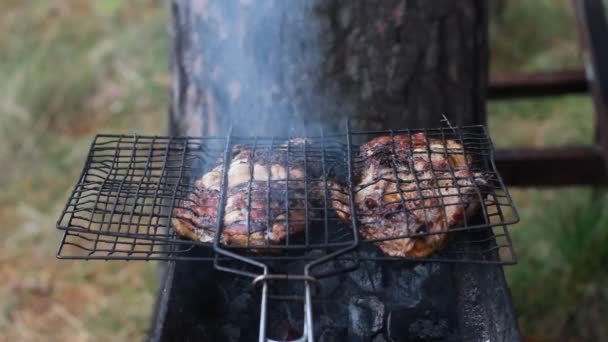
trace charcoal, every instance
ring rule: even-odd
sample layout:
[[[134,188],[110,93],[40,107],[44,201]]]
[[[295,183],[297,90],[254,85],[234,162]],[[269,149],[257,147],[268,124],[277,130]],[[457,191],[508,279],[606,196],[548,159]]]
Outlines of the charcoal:
[[[193,325],[185,329],[181,332],[188,336],[193,338],[193,340],[202,341],[206,341],[213,340],[213,336],[214,336],[212,329],[204,325]]]
[[[320,332],[326,329],[334,329],[339,330],[347,327],[349,323],[349,306],[344,304],[346,300],[342,298],[337,300],[325,300],[313,302],[313,317],[316,331],[317,325],[320,329],[317,331]]]
[[[381,291],[384,285],[382,270],[382,268],[379,263],[375,262],[367,261],[363,261],[357,270],[352,272],[348,273],[348,277],[362,290],[369,292],[376,292]]]
[[[331,260],[320,264],[312,268],[311,269],[312,274],[318,275],[322,275],[327,273],[334,272],[340,268],[340,264],[333,260]],[[320,250],[313,250],[307,255],[313,259],[318,259],[326,255],[326,253]]]
[[[373,261],[361,261],[358,269],[348,273],[348,277],[356,284],[358,288],[357,293],[361,290],[369,292],[381,292],[384,285],[383,273],[381,264]],[[382,253],[379,249],[372,245],[364,244],[358,250],[354,256],[360,258],[373,258],[381,256]]]
[[[321,280],[320,287],[319,296],[326,297],[330,296],[339,286],[340,284],[340,280],[338,276],[331,276],[333,277],[324,278]]]
[[[388,341],[384,336],[383,334],[379,334],[377,335],[373,338],[371,342],[388,342]]]
[[[325,277],[320,279],[320,287],[317,296],[324,297],[330,297],[340,285],[340,278],[337,276],[332,276],[330,277]],[[320,264],[311,269],[311,273],[314,275],[321,275],[339,270],[342,266],[339,262],[332,260],[325,263]],[[308,257],[315,259],[323,257],[326,253],[321,250],[313,250],[308,253]],[[310,262],[306,260],[291,262],[293,269],[299,269],[303,270],[305,264]],[[304,285],[301,281],[296,285],[294,281],[293,285],[294,292],[299,294],[304,295]]]
[[[234,298],[230,304],[230,310],[228,311],[239,313],[244,313],[249,312],[256,307],[255,301],[250,293],[244,292],[234,297]]]
[[[389,274],[391,279],[391,290],[386,292],[387,299],[396,304],[409,307],[414,307],[420,302],[423,296],[421,289],[428,283],[429,275],[432,271],[431,270],[434,266],[431,264],[421,264],[414,267],[404,267],[400,265],[390,265],[385,268]]]
[[[346,329],[344,328],[342,329],[327,329],[325,330],[321,333],[318,341],[321,342],[339,342],[346,341],[347,339]]]
[[[358,297],[352,298],[348,305],[349,309],[349,337],[353,340],[359,339],[360,340],[370,340],[372,336],[379,332],[383,326],[385,306],[377,297],[372,296],[370,297]]]
[[[437,340],[442,341],[473,341],[487,332],[498,312],[509,312],[502,310],[487,311],[487,302],[494,301],[494,293],[500,291],[500,285],[479,287],[480,281],[492,276],[490,284],[498,284],[494,279],[502,275],[494,269],[471,266],[463,267],[459,265],[423,263],[384,263],[361,260],[359,270],[321,279],[321,289],[313,298],[314,335],[317,341],[351,341],[380,342]],[[171,324],[168,336],[188,336],[183,340],[219,341],[255,341],[258,336],[260,301],[260,287],[254,289],[249,278],[183,266],[174,285],[180,288],[171,300],[177,303],[170,307]],[[300,301],[271,301],[268,306],[268,338],[293,338],[301,334],[304,324],[304,304]],[[283,294],[304,295],[303,281],[270,281],[269,294]],[[352,266],[354,262],[345,260],[332,260],[313,269],[315,274]],[[272,263],[272,271],[299,274],[308,260],[297,260],[281,267]],[[517,334],[507,326],[501,335],[492,340],[517,340]],[[362,258],[373,256],[379,251],[373,246],[361,247]],[[326,253],[318,250],[309,252],[312,257],[322,257]],[[207,279],[215,279],[212,286]]]
[[[435,312],[431,310],[420,310],[420,308],[409,308],[405,307],[391,311],[388,316],[387,332],[390,339],[396,341],[412,341],[435,340],[449,340],[450,334],[450,325],[448,320]]]
[[[219,335],[220,335],[218,340],[229,342],[237,342],[241,341],[241,329],[238,325],[232,324],[225,324],[220,328]]]

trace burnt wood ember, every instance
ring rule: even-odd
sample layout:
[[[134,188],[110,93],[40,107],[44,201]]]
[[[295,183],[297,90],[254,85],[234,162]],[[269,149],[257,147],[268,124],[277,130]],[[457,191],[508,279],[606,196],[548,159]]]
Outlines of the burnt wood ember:
[[[354,277],[351,273],[340,274],[321,280],[321,289],[327,289],[316,296],[314,306],[315,324],[314,328],[317,341],[423,341],[427,340],[452,341],[510,341],[519,339],[517,327],[503,275],[496,268],[461,264],[408,264],[404,265],[370,262],[356,271],[366,275]],[[170,280],[165,281],[161,304],[166,311],[156,316],[155,329],[151,336],[153,341],[182,340],[252,341],[257,339],[259,292],[254,290],[245,279],[213,270],[212,266],[198,265],[193,267],[187,263],[170,264],[168,272]],[[281,303],[273,306],[269,337],[299,336],[303,322],[302,306],[297,303]],[[374,254],[380,251],[369,245],[360,252]],[[295,268],[302,266],[297,262],[287,266]],[[369,279],[377,279],[372,287]],[[205,279],[217,279],[212,284]],[[295,288],[283,290],[293,292]]]

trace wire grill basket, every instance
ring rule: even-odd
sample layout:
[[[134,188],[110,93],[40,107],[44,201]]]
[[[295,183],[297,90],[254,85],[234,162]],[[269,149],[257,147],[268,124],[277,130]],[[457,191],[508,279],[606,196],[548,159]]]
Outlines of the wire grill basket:
[[[113,135],[98,135],[93,141],[83,169],[57,224],[58,228],[65,231],[58,254],[61,258],[171,260],[217,260],[217,249],[229,251],[258,261],[305,259],[316,249],[328,254],[354,245],[376,244],[407,238],[422,238],[439,234],[449,240],[448,247],[425,258],[409,258],[419,261],[514,263],[515,256],[506,226],[518,221],[517,212],[494,164],[492,143],[483,125],[470,127],[354,132],[348,128],[345,134],[302,138],[284,137],[208,137],[204,138]],[[405,228],[397,233],[359,236],[367,227],[385,224],[394,216],[409,217],[416,212],[420,222],[431,222],[430,215],[440,215],[433,219],[449,229],[433,231],[427,223],[409,227],[411,220],[401,221]],[[383,198],[394,197],[394,203],[388,202],[382,215],[374,216],[365,211],[365,203],[355,203],[359,194],[384,182]],[[206,232],[209,237],[198,241],[182,238],[173,227],[180,221],[198,232]],[[361,146],[371,141],[385,138],[384,156],[362,153]],[[456,224],[448,221],[452,210],[478,206],[479,214],[473,217],[465,215]],[[217,171],[217,192],[201,191],[201,176]],[[452,160],[467,157],[465,165],[429,163],[419,170],[412,160]],[[403,260],[407,256],[393,257],[382,252],[364,258],[379,260]],[[371,179],[366,173],[372,163],[384,165]],[[235,220],[226,220],[227,206],[239,212]],[[243,150],[249,154],[238,164],[235,159]],[[198,220],[201,211],[210,213],[205,220]],[[342,258],[362,258],[354,252]],[[281,238],[271,239],[277,231],[284,233]],[[242,184],[234,185],[239,173]],[[458,238],[465,231],[467,239]]]
[[[298,137],[240,137],[234,136],[205,138],[111,135],[99,135],[94,139],[81,174],[56,224],[64,233],[56,256],[69,259],[142,260],[192,260],[213,262],[216,269],[252,278],[254,285],[262,287],[259,341],[266,342],[267,313],[270,300],[303,300],[305,317],[303,333],[298,341],[313,341],[312,297],[321,278],[358,268],[362,261],[400,261],[505,264],[515,263],[516,258],[506,226],[518,220],[517,212],[494,164],[492,143],[484,127],[474,126],[460,128],[353,132],[347,122],[345,134]],[[285,281],[303,282],[303,295],[270,294],[269,283]],[[418,255],[401,251],[417,251],[421,246],[431,248],[432,254]]]

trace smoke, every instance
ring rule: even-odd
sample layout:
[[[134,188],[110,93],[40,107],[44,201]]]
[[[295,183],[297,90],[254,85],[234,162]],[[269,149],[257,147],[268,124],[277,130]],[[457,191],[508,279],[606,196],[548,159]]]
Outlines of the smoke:
[[[443,112],[453,125],[484,123],[487,43],[483,7],[476,1],[450,1],[437,4],[422,0],[351,1],[333,0],[173,0],[173,64],[174,89],[172,111],[174,132],[193,135],[224,134],[232,123],[238,134],[285,135],[306,132],[316,133],[323,126],[327,132],[344,132],[344,117],[352,117],[355,129],[365,130],[443,126],[441,121]]]
[[[320,33],[329,31],[330,19],[324,15],[322,9],[313,7],[318,1],[248,0],[232,1],[196,1],[192,13],[186,13],[190,27],[200,28],[192,36],[185,49],[194,55],[184,57],[195,61],[186,74],[197,89],[193,91],[200,99],[202,110],[210,120],[200,124],[207,125],[206,130],[221,134],[232,124],[236,135],[279,135],[318,134],[324,121],[326,133],[338,129],[343,120],[329,120],[322,115],[335,115],[339,107],[341,119],[348,107],[345,103],[337,104],[339,96],[331,91],[322,81],[324,73],[328,70],[326,58],[332,37],[321,37]],[[213,126],[211,121],[217,122],[217,126]]]

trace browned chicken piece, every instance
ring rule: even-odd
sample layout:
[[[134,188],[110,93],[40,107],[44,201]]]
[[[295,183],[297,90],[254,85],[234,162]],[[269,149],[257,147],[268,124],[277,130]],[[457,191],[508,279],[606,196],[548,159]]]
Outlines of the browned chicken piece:
[[[326,207],[334,210],[339,218],[344,221],[350,222],[350,206],[348,188],[345,186],[332,180],[328,180],[324,181],[316,181],[310,183],[309,189],[310,199],[321,206],[324,206],[325,201]]]
[[[288,156],[285,149],[280,148],[276,150],[259,149],[255,151],[236,145],[228,171],[227,193],[222,234],[220,238],[221,243],[228,245],[255,246],[276,245],[283,241],[287,235],[301,232],[305,226],[305,197],[302,189],[305,176],[303,164],[295,158]],[[217,212],[220,195],[222,172],[222,165],[218,165],[196,182],[196,190],[188,195],[188,200],[184,200],[173,210],[172,226],[180,236],[204,242],[214,241],[217,222]],[[290,146],[306,143],[304,139],[293,139]],[[286,168],[288,158],[289,169]],[[290,189],[288,195],[287,185]],[[285,225],[288,220],[289,226]]]
[[[402,238],[396,237],[427,232],[436,233],[445,231],[451,227],[462,226],[466,217],[471,217],[477,210],[481,201],[477,188],[483,188],[486,182],[480,173],[473,173],[467,169],[471,161],[460,144],[452,140],[442,141],[427,138],[422,132],[410,136],[404,135],[378,137],[361,146],[360,156],[355,164],[356,171],[355,202],[360,233],[366,239],[396,239],[374,242],[382,251],[390,256],[403,257],[425,257],[444,246],[448,238],[447,234],[435,234],[423,236]],[[340,217],[350,220],[350,207],[343,205],[337,205],[336,210],[343,213]],[[337,190],[331,193],[336,197],[341,196],[339,203],[348,203],[346,192]]]

